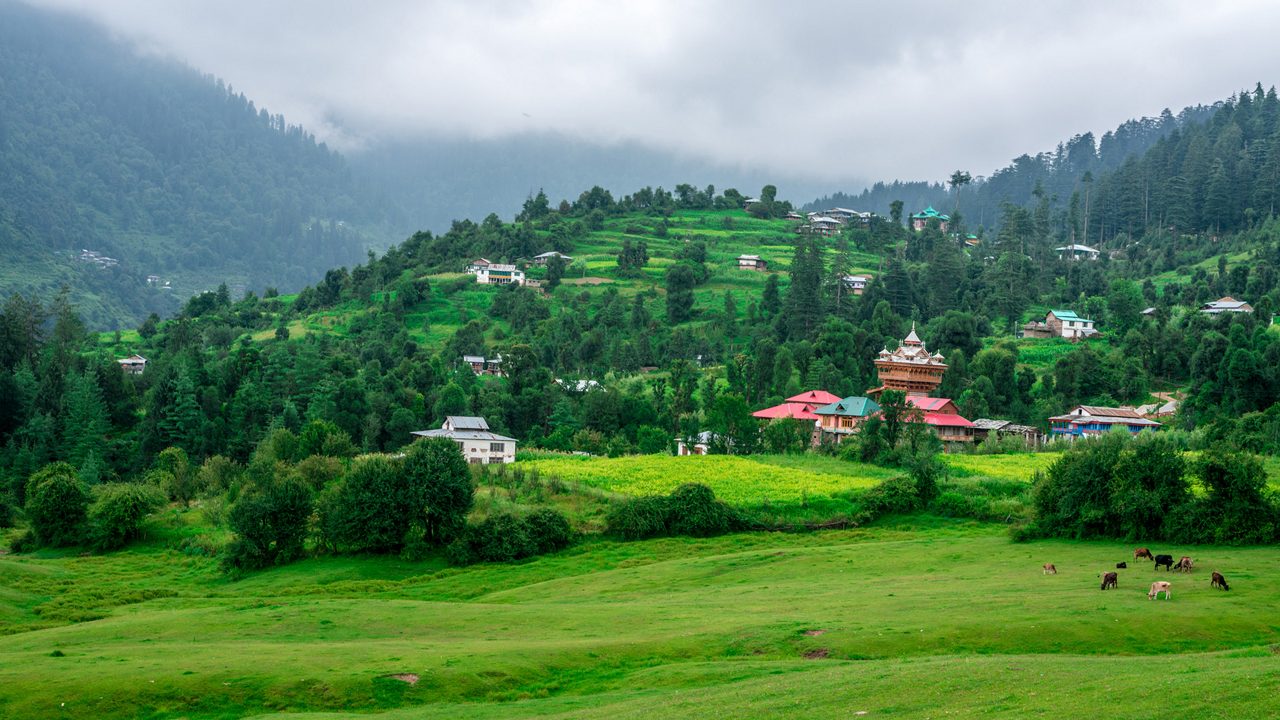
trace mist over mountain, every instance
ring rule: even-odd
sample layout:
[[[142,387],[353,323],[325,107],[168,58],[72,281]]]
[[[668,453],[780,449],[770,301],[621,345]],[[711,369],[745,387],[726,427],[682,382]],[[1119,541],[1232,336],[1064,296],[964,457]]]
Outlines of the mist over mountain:
[[[355,177],[394,206],[393,223],[406,235],[418,230],[444,231],[454,219],[480,220],[493,212],[506,219],[516,215],[525,199],[543,190],[553,203],[576,199],[584,189],[599,185],[619,197],[643,187],[673,187],[684,182],[703,188],[710,183],[721,190],[732,187],[752,196],[768,183],[777,186],[780,199],[802,200],[828,191],[834,183],[747,168],[726,166],[632,143],[601,145],[552,133],[529,133],[491,140],[441,139],[388,140],[363,150],[346,153]],[[840,184],[857,185],[866,182],[853,177]]]
[[[99,327],[133,322],[150,312],[168,312],[193,293],[226,283],[237,289],[295,288],[318,277],[329,267],[357,262],[369,248],[383,248],[393,240],[384,223],[385,209],[357,185],[344,160],[304,131],[215,79],[174,62],[142,57],[86,22],[9,3],[0,3],[0,95],[5,99],[0,126],[0,294],[23,292],[51,298],[64,284],[90,324]]]

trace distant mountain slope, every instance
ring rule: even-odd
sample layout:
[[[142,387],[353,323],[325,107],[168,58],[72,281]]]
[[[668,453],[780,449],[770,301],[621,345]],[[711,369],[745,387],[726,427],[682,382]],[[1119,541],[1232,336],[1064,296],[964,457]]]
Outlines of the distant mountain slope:
[[[780,173],[714,163],[632,143],[600,145],[554,133],[527,133],[504,138],[482,140],[448,139],[419,139],[380,142],[361,152],[346,153],[356,175],[380,195],[391,199],[399,209],[396,226],[407,235],[418,230],[446,231],[453,220],[468,219],[479,221],[493,211],[506,219],[516,213],[527,198],[543,189],[553,204],[576,199],[584,187],[600,186],[620,196],[645,186],[673,190],[677,184],[690,183],[701,189],[712,183],[720,190],[734,188],[753,196],[766,184],[776,185],[780,199],[802,200],[833,186],[833,182],[790,177]]]
[[[321,276],[325,269],[361,260],[368,246],[384,247],[390,238],[368,232],[381,226],[376,204],[358,190],[343,159],[298,129],[215,80],[172,62],[143,58],[90,25],[64,16],[0,1],[0,256],[0,295],[30,291],[47,298],[64,282],[90,324],[98,327],[132,323],[149,312],[170,310],[192,293],[226,282],[234,288],[298,287]],[[78,259],[86,248],[117,262]]]
[[[931,205],[940,211],[951,212],[959,208],[969,227],[996,227],[1001,216],[1001,207],[1006,203],[1022,206],[1033,204],[1038,187],[1054,206],[1065,207],[1086,176],[1094,179],[1120,168],[1130,159],[1140,157],[1163,139],[1179,130],[1206,123],[1225,103],[1185,108],[1176,116],[1166,109],[1159,116],[1129,120],[1098,138],[1091,132],[1082,133],[1058,145],[1053,151],[1019,156],[1008,165],[984,177],[981,168],[969,168],[973,182],[955,194],[945,183],[916,181],[878,182],[859,193],[834,193],[806,204],[803,209],[812,210],[838,206],[887,214],[892,200],[903,200],[907,214]]]

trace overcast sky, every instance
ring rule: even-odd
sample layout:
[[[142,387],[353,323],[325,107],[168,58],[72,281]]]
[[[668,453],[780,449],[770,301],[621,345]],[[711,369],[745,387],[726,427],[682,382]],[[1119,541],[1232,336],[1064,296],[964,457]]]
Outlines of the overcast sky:
[[[1261,80],[1266,87],[1280,78],[1280,54],[1273,36],[1280,24],[1280,3],[1142,2],[892,2],[858,8],[849,2],[788,2],[640,0],[636,2],[500,2],[192,0],[32,0],[94,19],[147,51],[170,55],[224,79],[256,101],[342,149],[390,136],[496,137],[530,131],[556,131],[600,143],[629,140],[722,162],[815,179],[865,178],[942,179],[958,168],[983,176],[1021,153],[1048,149],[1079,131],[1110,129],[1125,119],[1217,100]]]

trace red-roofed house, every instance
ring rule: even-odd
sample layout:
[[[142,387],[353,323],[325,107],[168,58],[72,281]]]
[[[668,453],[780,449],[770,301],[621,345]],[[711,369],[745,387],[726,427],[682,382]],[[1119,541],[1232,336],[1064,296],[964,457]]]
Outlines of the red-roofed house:
[[[921,411],[923,422],[931,428],[937,437],[945,443],[962,442],[967,443],[973,441],[973,423],[960,415],[956,406],[952,400],[945,398],[936,398],[920,396],[907,396],[906,401]]]
[[[818,408],[840,400],[838,396],[822,390],[814,390],[805,392],[786,399],[783,403],[754,412],[753,416],[760,419],[771,419],[793,418],[817,422],[820,418],[813,412]]]

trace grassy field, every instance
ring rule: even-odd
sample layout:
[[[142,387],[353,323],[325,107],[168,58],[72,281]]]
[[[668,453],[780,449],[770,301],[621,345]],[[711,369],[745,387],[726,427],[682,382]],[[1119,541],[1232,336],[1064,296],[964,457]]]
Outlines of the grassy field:
[[[1173,575],[1173,600],[1150,602],[1144,593],[1155,572],[1144,563],[1122,571],[1118,591],[1099,592],[1097,573],[1132,555],[1128,544],[1057,542],[1012,544],[999,528],[912,518],[913,524],[809,534],[756,533],[705,540],[669,539],[627,544],[597,540],[527,563],[454,569],[384,558],[317,558],[231,582],[206,558],[185,556],[156,544],[105,557],[0,557],[0,718],[228,718],[280,712],[279,718],[455,718],[886,717],[1265,717],[1280,686],[1280,549],[1160,548],[1197,557],[1201,570],[1192,576]],[[1209,589],[1208,570],[1219,569],[1233,581],[1230,593]],[[1056,562],[1059,575],[1042,575],[1042,562]],[[416,675],[414,685],[390,677]]]
[[[692,456],[639,455],[614,458],[567,457],[535,460],[521,464],[528,468],[535,468],[543,475],[625,495],[644,495],[667,494],[682,483],[697,482],[709,486],[719,498],[735,506],[749,507],[772,503],[794,503],[810,497],[829,496],[857,489],[865,489],[902,472],[877,466],[809,456]]]

